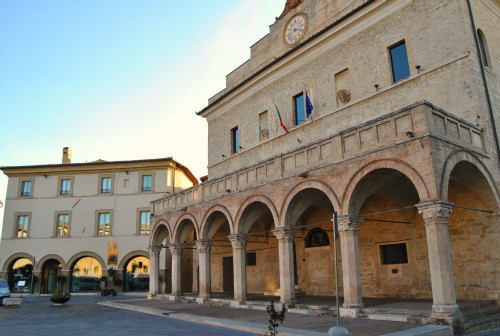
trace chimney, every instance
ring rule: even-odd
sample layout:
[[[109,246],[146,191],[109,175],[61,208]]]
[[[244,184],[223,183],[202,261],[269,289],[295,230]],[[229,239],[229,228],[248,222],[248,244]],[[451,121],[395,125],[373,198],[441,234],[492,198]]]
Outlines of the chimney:
[[[63,150],[62,164],[70,164],[71,162],[72,156],[72,152],[71,148],[67,147],[64,147]]]

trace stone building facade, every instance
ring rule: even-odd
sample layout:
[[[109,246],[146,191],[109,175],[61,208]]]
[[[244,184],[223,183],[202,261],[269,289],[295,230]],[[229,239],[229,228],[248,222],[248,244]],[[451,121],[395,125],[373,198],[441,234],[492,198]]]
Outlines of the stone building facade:
[[[251,47],[251,58],[227,76],[226,88],[212,98],[199,115],[208,121],[208,178],[202,184],[154,202],[150,247],[152,262],[151,290],[154,295],[166,287],[157,275],[171,268],[171,295],[194,293],[203,301],[215,293],[225,293],[241,304],[254,294],[278,294],[284,303],[296,304],[298,293],[325,296],[335,295],[332,218],[337,217],[341,255],[340,294],[344,298],[342,315],[356,315],[365,297],[433,298],[433,318],[453,324],[461,319],[456,299],[488,299],[500,302],[500,253],[494,247],[500,243],[499,190],[500,179],[498,141],[500,97],[498,80],[500,65],[499,3],[494,1],[358,0],[305,0],[285,9],[268,34]],[[168,264],[157,264],[160,255]]]
[[[117,292],[144,291],[149,290],[149,254],[147,250],[150,227],[150,202],[197,184],[197,180],[187,168],[170,158],[130,161],[98,161],[86,163],[71,163],[71,149],[64,148],[62,164],[29,166],[1,167],[3,173],[9,176],[0,250],[0,278],[7,279],[14,293],[19,291],[45,294],[56,289],[64,289],[73,292],[97,292],[102,289],[113,289]]]

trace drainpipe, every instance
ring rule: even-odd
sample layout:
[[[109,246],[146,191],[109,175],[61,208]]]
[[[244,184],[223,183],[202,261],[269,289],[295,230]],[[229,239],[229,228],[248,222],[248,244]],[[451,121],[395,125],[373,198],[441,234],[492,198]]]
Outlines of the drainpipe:
[[[484,85],[488,107],[490,115],[496,148],[497,154],[497,160],[500,156],[500,147],[499,142],[494,116],[493,109],[487,82],[485,68],[481,54],[478,37],[477,36],[477,29],[475,25],[473,14],[470,2],[470,0],[467,0],[468,11],[471,22],[476,49],[480,65],[481,73]]]

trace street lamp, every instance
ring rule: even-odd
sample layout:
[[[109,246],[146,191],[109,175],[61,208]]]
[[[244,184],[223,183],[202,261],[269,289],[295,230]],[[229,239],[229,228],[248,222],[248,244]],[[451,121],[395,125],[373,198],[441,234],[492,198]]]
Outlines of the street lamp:
[[[337,324],[329,330],[328,335],[331,336],[346,336],[350,335],[347,329],[340,327],[340,314],[339,301],[338,278],[338,263],[337,248],[338,226],[337,217],[337,213],[338,212],[334,211],[333,222],[334,226],[333,230],[334,238],[334,249],[335,271],[335,280],[336,296],[336,300]]]

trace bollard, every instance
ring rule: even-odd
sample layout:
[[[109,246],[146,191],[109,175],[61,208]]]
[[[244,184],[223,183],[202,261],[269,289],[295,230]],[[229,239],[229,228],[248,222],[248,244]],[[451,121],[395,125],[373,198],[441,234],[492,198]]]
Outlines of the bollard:
[[[350,335],[347,329],[337,326],[330,328],[330,330],[328,332],[328,336],[348,336]]]

